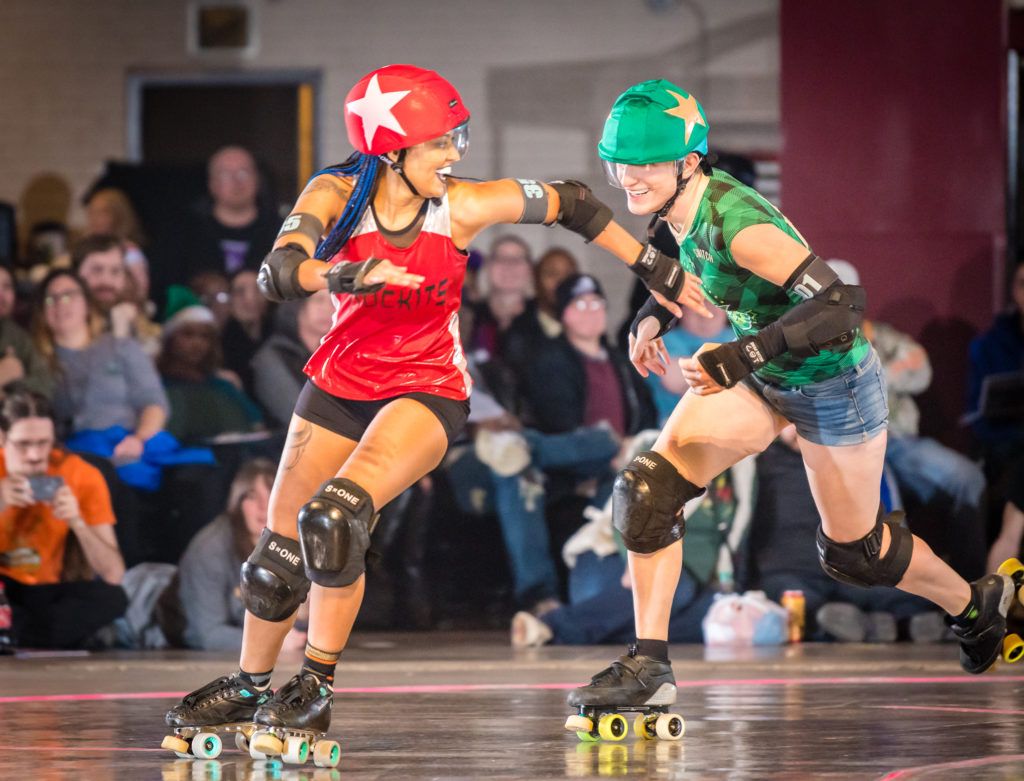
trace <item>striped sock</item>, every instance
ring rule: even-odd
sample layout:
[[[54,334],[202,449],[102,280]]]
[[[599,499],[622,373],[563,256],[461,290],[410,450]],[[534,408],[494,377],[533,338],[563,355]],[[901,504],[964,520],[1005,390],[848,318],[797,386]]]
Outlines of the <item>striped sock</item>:
[[[256,691],[261,692],[269,688],[272,674],[272,670],[260,673],[249,673],[239,668],[238,676],[250,684]]]
[[[300,672],[304,673],[308,672],[314,674],[324,683],[333,688],[335,670],[341,651],[329,652],[318,648],[307,642],[305,650],[305,659]]]

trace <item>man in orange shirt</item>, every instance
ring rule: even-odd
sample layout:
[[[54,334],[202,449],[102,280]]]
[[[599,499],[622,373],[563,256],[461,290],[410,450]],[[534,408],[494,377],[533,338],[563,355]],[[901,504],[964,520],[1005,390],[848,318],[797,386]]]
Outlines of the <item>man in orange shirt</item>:
[[[15,642],[23,646],[68,648],[81,646],[99,629],[123,614],[128,602],[120,584],[125,566],[114,533],[115,520],[106,484],[100,472],[77,456],[57,448],[50,402],[42,396],[17,388],[0,400],[0,576],[13,609]]]

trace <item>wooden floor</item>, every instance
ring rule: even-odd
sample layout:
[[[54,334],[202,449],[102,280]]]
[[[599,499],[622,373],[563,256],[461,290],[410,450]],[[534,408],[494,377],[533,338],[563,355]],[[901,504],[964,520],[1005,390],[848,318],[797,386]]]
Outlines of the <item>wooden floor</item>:
[[[634,741],[585,744],[563,730],[565,690],[585,680],[620,652],[618,648],[549,648],[513,653],[502,634],[384,634],[358,634],[340,664],[331,736],[342,743],[342,762],[335,771],[257,761],[228,747],[217,760],[178,760],[158,747],[165,733],[163,714],[182,693],[236,667],[233,656],[195,653],[110,653],[78,658],[0,658],[0,779],[122,779],[163,781],[297,779],[524,779],[614,777],[672,779],[987,779],[1024,779],[1024,669],[1003,665],[994,673],[970,678],[958,670],[955,646],[872,646],[808,645],[732,654],[685,646],[671,649],[681,695],[676,709],[687,718],[686,736],[678,743]],[[291,676],[300,661],[293,655],[279,663],[275,684]]]

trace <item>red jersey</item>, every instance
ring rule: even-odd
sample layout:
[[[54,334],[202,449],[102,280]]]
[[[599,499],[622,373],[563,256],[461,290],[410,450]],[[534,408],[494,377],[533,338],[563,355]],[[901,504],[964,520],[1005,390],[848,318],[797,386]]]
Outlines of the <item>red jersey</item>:
[[[458,315],[467,257],[452,241],[449,202],[446,194],[439,205],[430,200],[420,233],[407,249],[391,244],[378,228],[372,209],[368,207],[352,236],[330,262],[363,261],[371,257],[383,258],[425,278],[419,289],[388,286],[372,295],[337,294],[333,297],[335,309],[332,326],[305,366],[305,372],[318,388],[334,396],[354,400],[379,400],[417,391],[459,400],[468,398],[472,386],[460,340]]]

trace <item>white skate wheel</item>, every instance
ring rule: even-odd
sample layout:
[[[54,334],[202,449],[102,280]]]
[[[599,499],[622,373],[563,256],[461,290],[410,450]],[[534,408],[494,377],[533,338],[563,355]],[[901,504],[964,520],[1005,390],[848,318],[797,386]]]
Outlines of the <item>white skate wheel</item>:
[[[249,749],[248,740],[243,732],[236,732],[234,736],[234,742],[237,749],[241,752],[248,753]]]
[[[304,764],[308,758],[309,754],[309,744],[306,738],[295,736],[290,736],[285,739],[284,748],[282,754],[282,759],[285,763],[292,764]]]
[[[208,732],[200,732],[193,737],[191,743],[191,753],[196,757],[202,759],[214,759],[219,756],[222,750],[222,742],[220,737],[216,733]]]
[[[320,740],[315,743],[313,751],[314,763],[317,767],[324,768],[332,768],[337,766],[340,761],[340,746],[337,742],[329,740]]]
[[[685,723],[682,717],[677,714],[671,713],[664,713],[659,715],[655,723],[655,729],[657,737],[662,740],[676,741],[681,739],[685,733]]]

